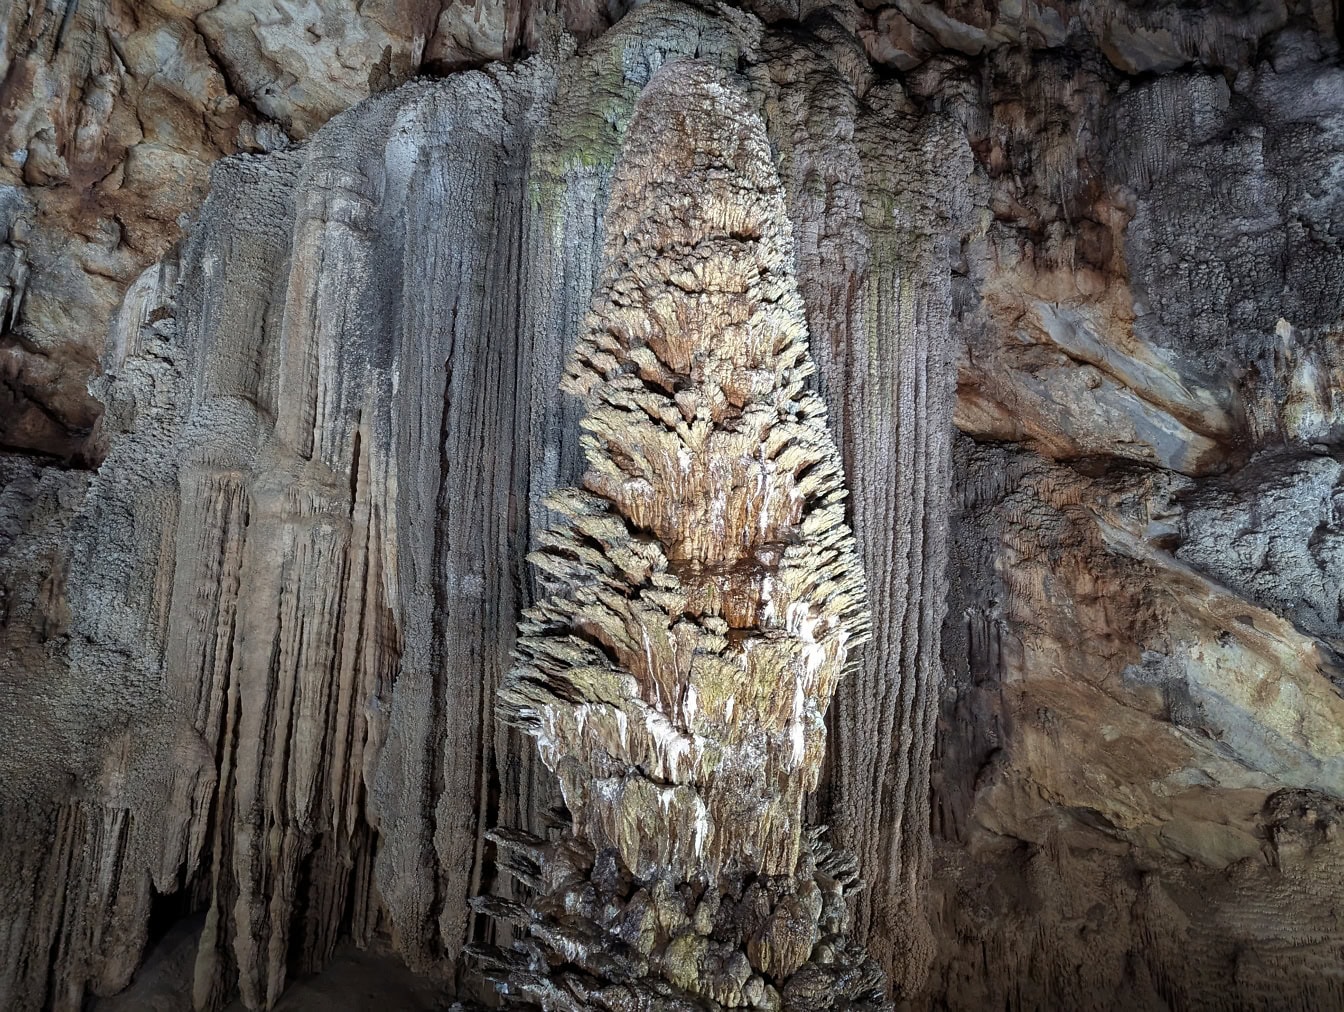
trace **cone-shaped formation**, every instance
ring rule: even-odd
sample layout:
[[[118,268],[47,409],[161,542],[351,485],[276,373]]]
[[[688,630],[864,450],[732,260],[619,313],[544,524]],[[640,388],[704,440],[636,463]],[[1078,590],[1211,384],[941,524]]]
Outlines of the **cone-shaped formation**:
[[[536,737],[544,763],[559,776],[576,839],[533,848],[524,865],[504,865],[544,896],[536,906],[512,911],[529,926],[530,946],[494,964],[508,993],[565,1009],[549,971],[567,963],[577,1007],[606,1007],[584,991],[603,981],[656,980],[671,1008],[778,1007],[792,985],[795,1008],[862,1007],[881,990],[871,964],[843,941],[845,889],[828,848],[804,830],[803,799],[817,784],[825,750],[824,714],[851,651],[868,631],[862,576],[843,511],[844,482],[822,402],[804,386],[812,370],[785,206],[760,117],[720,70],[685,61],[662,68],[642,95],[628,131],[608,210],[605,270],[564,384],[587,404],[584,487],[552,496],[549,506],[564,518],[531,557],[552,593],[524,616],[514,669],[500,692],[500,714]]]
[[[549,504],[568,521],[545,535],[532,560],[557,587],[522,623],[517,665],[501,693],[501,713],[536,736],[545,763],[560,776],[578,836],[600,848],[613,845],[636,874],[792,873],[798,859],[804,795],[816,786],[825,747],[823,717],[852,646],[866,633],[863,584],[842,507],[843,480],[821,400],[803,386],[812,369],[801,302],[793,277],[791,233],[761,121],[744,99],[706,67],[688,63],[665,68],[648,87],[632,120],[609,210],[605,275],[565,384],[588,401],[585,488],[557,494]]]

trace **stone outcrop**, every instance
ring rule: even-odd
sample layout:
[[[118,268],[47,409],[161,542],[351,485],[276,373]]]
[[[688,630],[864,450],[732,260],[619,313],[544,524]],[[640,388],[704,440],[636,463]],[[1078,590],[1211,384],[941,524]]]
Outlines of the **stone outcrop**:
[[[558,390],[600,276],[614,185],[637,101],[661,67],[684,57],[717,66],[763,123],[794,241],[791,256],[827,422],[852,492],[846,510],[867,584],[872,630],[829,708],[827,757],[802,816],[858,862],[849,931],[914,1007],[1234,1008],[1337,1005],[1340,626],[1341,255],[1339,19],[1332,3],[915,2],[596,5],[83,0],[9,5],[0,27],[0,687],[0,1005],[67,1008],[123,988],[168,922],[194,914],[203,926],[191,982],[199,1006],[268,1005],[344,938],[384,938],[418,971],[453,975],[463,944],[492,941],[469,896],[526,909],[528,870],[485,835],[495,825],[546,838],[559,793],[527,737],[492,720],[522,612],[554,592],[524,562],[562,515],[546,498],[582,476],[578,405]],[[604,880],[621,903],[635,902],[626,880]]]
[[[459,68],[512,57],[564,27],[586,39],[610,23],[606,5],[582,2],[520,10],[500,0],[461,4],[447,0],[379,0],[372,2],[233,0],[47,0],[9,4],[0,17],[0,316],[4,323],[0,354],[0,446],[41,453],[79,467],[96,465],[107,450],[98,425],[103,405],[86,390],[92,375],[117,365],[103,355],[123,294],[141,272],[167,254],[205,198],[211,166],[225,154],[276,150],[309,137],[333,115],[428,68]]]

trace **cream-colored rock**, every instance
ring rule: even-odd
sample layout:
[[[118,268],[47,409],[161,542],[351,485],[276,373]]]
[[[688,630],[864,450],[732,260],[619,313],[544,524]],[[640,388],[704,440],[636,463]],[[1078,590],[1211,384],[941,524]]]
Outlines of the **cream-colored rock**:
[[[96,464],[103,451],[95,426],[101,410],[85,389],[96,374],[120,299],[133,278],[180,239],[182,222],[204,199],[210,166],[222,155],[255,143],[256,132],[184,12],[105,2],[10,6],[0,18],[4,86],[0,104],[0,179],[27,187],[19,232],[11,224],[9,242],[23,247],[32,282],[10,290],[7,329],[16,346],[6,349],[16,421],[0,423],[5,444],[83,464]]]
[[[263,114],[281,123],[294,137],[306,137],[330,118],[378,89],[412,76],[420,66],[440,8],[439,0],[413,0],[404,4],[385,0],[361,4],[353,11],[344,3],[327,0],[222,0],[197,17],[194,23],[229,77],[234,92]]]

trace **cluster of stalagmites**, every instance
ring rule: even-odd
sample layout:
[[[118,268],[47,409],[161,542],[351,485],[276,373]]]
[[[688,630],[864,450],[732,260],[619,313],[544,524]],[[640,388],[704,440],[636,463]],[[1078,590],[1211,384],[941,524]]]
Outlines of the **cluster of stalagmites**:
[[[509,950],[485,945],[468,950],[508,1003],[560,1012],[686,1012],[738,1008],[793,1012],[886,1009],[881,970],[861,948],[845,938],[849,917],[846,896],[860,885],[852,856],[833,850],[817,829],[807,833],[796,872],[791,876],[752,876],[729,883],[680,882],[665,877],[645,880],[632,877],[613,848],[594,853],[592,846],[573,838],[551,843],[516,831],[494,831],[501,867],[538,897],[528,904],[492,897],[478,898],[476,911],[521,927],[524,937]]]
[[[531,557],[549,594],[524,615],[512,671],[499,692],[499,715],[536,738],[542,761],[558,776],[573,826],[570,838],[553,844],[501,833],[506,868],[537,896],[529,905],[483,898],[479,910],[526,928],[514,950],[478,952],[501,995],[549,1010],[881,1008],[884,983],[875,964],[843,938],[855,868],[805,827],[804,800],[818,784],[825,751],[824,715],[853,648],[869,631],[864,585],[843,507],[844,479],[821,399],[804,385],[813,371],[784,203],[760,117],[726,74],[691,60],[662,68],[644,92],[628,128],[608,210],[604,271],[564,383],[586,405],[583,488],[553,494],[546,503],[558,518]]]

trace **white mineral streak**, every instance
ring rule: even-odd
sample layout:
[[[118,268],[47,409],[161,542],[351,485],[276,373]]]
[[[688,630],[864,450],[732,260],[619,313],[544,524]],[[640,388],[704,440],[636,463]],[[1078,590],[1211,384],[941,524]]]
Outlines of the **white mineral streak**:
[[[795,768],[802,764],[805,752],[805,745],[804,710],[807,698],[803,680],[799,678],[794,681],[793,706],[790,734],[792,741],[792,761]]]
[[[656,765],[654,771],[659,778],[682,783],[683,772],[680,768],[683,760],[691,755],[694,744],[693,738],[677,730],[662,713],[652,709],[646,709],[644,725],[650,737]]]

